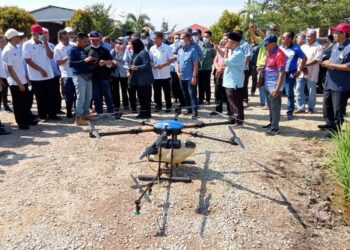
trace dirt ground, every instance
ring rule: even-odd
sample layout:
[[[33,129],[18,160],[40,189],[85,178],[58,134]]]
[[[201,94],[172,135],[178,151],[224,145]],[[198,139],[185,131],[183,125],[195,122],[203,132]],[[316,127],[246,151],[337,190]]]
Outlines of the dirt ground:
[[[154,174],[148,163],[137,161],[141,151],[156,138],[154,133],[103,137],[99,139],[88,138],[88,127],[78,127],[72,124],[72,120],[65,119],[61,122],[41,124],[28,131],[19,131],[15,126],[13,114],[0,111],[0,118],[13,134],[0,137],[0,249],[350,249],[350,228],[343,216],[344,210],[333,202],[336,188],[327,178],[326,157],[333,147],[325,133],[317,129],[316,125],[322,122],[321,101],[318,97],[317,113],[313,115],[304,114],[291,121],[285,119],[285,99],[282,113],[281,134],[273,137],[266,137],[262,126],[267,124],[268,111],[258,106],[257,97],[253,97],[246,111],[246,125],[235,131],[245,145],[245,149],[230,145],[181,135],[182,139],[190,139],[197,144],[196,151],[191,157],[197,164],[180,166],[175,173],[179,176],[191,176],[192,183],[162,183],[154,187],[152,196],[142,201],[141,215],[133,215],[134,203],[142,191],[141,182],[136,179],[139,174]],[[94,123],[102,132],[137,127],[133,123],[103,117]],[[229,138],[231,134],[226,126],[201,128],[202,133]],[[208,116],[214,105],[200,109],[200,121],[219,121],[223,117]],[[153,121],[170,117],[162,112],[153,115]],[[181,120],[191,122],[188,117],[181,116]]]

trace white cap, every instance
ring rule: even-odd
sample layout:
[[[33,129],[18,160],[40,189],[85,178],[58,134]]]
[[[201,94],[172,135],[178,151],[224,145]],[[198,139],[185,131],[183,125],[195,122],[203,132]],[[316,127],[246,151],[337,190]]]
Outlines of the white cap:
[[[74,32],[73,28],[71,27],[65,27],[65,29],[64,30],[68,33]]]
[[[9,40],[13,38],[14,37],[19,36],[23,36],[24,34],[23,32],[19,32],[16,30],[11,28],[9,29],[5,32],[5,37]]]

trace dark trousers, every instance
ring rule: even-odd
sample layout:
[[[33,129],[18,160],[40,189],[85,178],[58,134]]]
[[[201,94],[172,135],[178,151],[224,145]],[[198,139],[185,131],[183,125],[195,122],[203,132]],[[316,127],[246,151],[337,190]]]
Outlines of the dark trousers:
[[[68,78],[63,78],[64,89],[65,95],[66,107],[67,113],[71,113],[72,111],[73,106],[75,102],[76,98],[75,85],[74,87],[73,79],[70,77],[66,77]]]
[[[112,93],[114,105],[115,108],[120,108],[120,90],[121,88],[122,95],[123,107],[125,108],[129,107],[128,87],[128,78],[126,77],[113,77],[112,75],[111,80],[112,78],[111,85]]]
[[[131,85],[129,89],[130,102],[132,109],[132,110],[136,110],[136,93],[137,95],[138,101],[139,99],[140,110],[139,114],[142,115],[150,116],[151,114],[151,103],[152,91],[152,87],[151,85],[147,86],[139,86]]]
[[[198,112],[198,108],[197,89],[197,85],[193,86],[191,80],[181,80],[181,86],[186,102],[187,110],[193,112],[193,113],[197,113]]]
[[[94,79],[93,77],[92,81],[93,91],[93,99],[95,107],[97,114],[102,114],[103,112],[103,98],[104,96],[107,107],[107,112],[109,113],[113,113],[114,111],[113,100],[112,96],[110,83],[109,79]]]
[[[325,88],[324,92],[323,107],[323,114],[327,124],[331,126],[336,129],[338,127],[336,126],[341,126],[344,121],[344,118],[346,114],[346,108],[348,100],[350,97],[350,91],[344,92],[338,92],[331,90],[326,90]]]
[[[173,98],[178,99],[180,103],[181,106],[184,107],[186,106],[186,102],[180,85],[180,81],[176,72],[171,72],[171,86]]]
[[[136,86],[130,85],[132,86],[129,86],[128,90],[129,94],[129,98],[130,104],[132,111],[136,111],[137,109],[137,100],[136,96],[137,90]]]
[[[226,91],[227,99],[232,116],[233,119],[235,119],[237,124],[242,124],[244,120],[244,115],[243,98],[244,88],[236,88],[238,89],[230,88],[226,88]]]
[[[8,90],[9,86],[6,78],[1,78],[1,79],[4,84],[2,92],[0,92],[0,109],[1,107],[1,101],[3,104],[4,108],[7,107],[8,107]]]
[[[55,107],[56,113],[59,113],[61,110],[61,103],[62,99],[60,91],[60,76],[57,76],[53,78],[54,91],[55,99]]]
[[[33,87],[33,91],[37,102],[38,112],[38,114],[41,119],[46,119],[51,117],[55,117],[57,113],[56,106],[56,96],[54,83],[52,78],[47,80],[39,81],[31,81]]]
[[[229,114],[231,113],[227,100],[226,95],[226,91],[224,87],[222,86],[223,82],[223,78],[216,78],[215,81],[215,93],[216,107],[216,111],[222,113],[223,111],[223,103],[226,102],[227,106],[227,110]]]
[[[32,114],[30,110],[31,100],[30,93],[28,89],[28,84],[25,84],[25,92],[21,92],[18,87],[19,86],[10,86],[10,89],[12,97],[13,106],[16,123],[20,126],[25,126],[30,125],[33,119],[32,118]]]
[[[154,82],[153,86],[154,94],[154,100],[156,104],[156,108],[161,109],[162,107],[162,88],[163,90],[164,96],[166,104],[166,109],[171,109],[172,105],[171,99],[171,95],[170,78],[168,79],[155,79]]]
[[[211,96],[211,89],[210,85],[211,77],[211,70],[199,70],[198,79],[198,87],[199,95],[198,93],[199,104],[202,104],[204,100],[204,97],[207,102],[210,102]]]
[[[257,87],[258,74],[256,65],[250,65],[249,68],[249,76],[253,77],[252,78],[252,83],[251,94],[255,94]],[[249,78],[248,79],[249,81]]]

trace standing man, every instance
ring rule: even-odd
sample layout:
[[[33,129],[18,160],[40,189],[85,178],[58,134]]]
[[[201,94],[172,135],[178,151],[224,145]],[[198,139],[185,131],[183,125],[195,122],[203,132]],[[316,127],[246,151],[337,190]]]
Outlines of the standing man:
[[[88,44],[87,40],[88,36],[84,33],[77,33],[77,40],[76,44],[68,52],[68,58],[70,69],[71,67],[73,77],[72,77],[75,88],[76,94],[76,111],[75,115],[76,117],[75,124],[79,126],[87,125],[87,122],[90,104],[92,97],[92,84],[91,80],[92,76],[88,65],[95,59],[91,56],[87,57],[87,51],[85,48]]]
[[[307,102],[308,109],[308,113],[312,114],[315,112],[316,98],[316,90],[319,73],[320,67],[320,63],[322,62],[323,52],[322,46],[316,41],[317,34],[316,30],[310,29],[307,33],[306,37],[307,43],[302,46],[301,48],[307,57],[306,65],[307,69],[304,73],[302,78],[298,79],[297,98],[297,103],[298,113],[304,113],[305,95],[305,85],[307,85],[308,93],[309,94]]]
[[[6,76],[2,63],[1,55],[2,51],[6,45],[7,43],[7,42],[4,36],[0,35],[0,85],[2,85],[2,90],[0,94],[0,110],[1,108],[1,102],[3,103],[4,109],[5,111],[12,112],[12,111],[8,104],[8,83],[6,77]]]
[[[178,50],[176,70],[179,78],[181,82],[182,91],[183,91],[186,102],[187,108],[187,112],[184,114],[192,114],[192,118],[198,118],[198,110],[197,87],[197,76],[199,61],[200,58],[195,47],[194,46],[191,41],[191,34],[185,31],[181,36],[180,49]]]
[[[214,59],[216,55],[216,52],[212,43],[211,42],[212,33],[210,31],[206,31],[203,36],[203,42],[200,46],[203,56],[203,57],[200,62],[199,77],[198,77],[199,99],[199,104],[203,104],[204,99],[204,95],[206,100],[205,104],[208,105],[210,104],[211,94],[211,85],[210,87],[211,80],[211,76],[213,64]]]
[[[294,119],[293,114],[295,106],[295,101],[294,90],[296,82],[296,77],[302,72],[307,74],[307,70],[305,65],[308,58],[305,55],[298,45],[294,44],[293,41],[295,35],[293,31],[288,31],[283,34],[281,38],[282,40],[282,45],[280,48],[286,56],[287,62],[286,60],[285,85],[286,93],[288,98],[288,102],[287,119],[290,120]],[[301,64],[298,70],[298,59],[301,59]]]
[[[40,119],[44,121],[53,120],[62,120],[57,115],[57,111],[55,106],[56,102],[55,93],[55,89],[53,81],[54,76],[50,61],[51,58],[53,58],[53,51],[50,49],[47,38],[44,34],[42,27],[38,24],[31,25],[31,30],[32,38],[23,44],[23,56],[27,64],[28,73],[29,79],[31,82],[36,99],[38,108],[38,112]]]
[[[94,61],[90,65],[92,76],[93,94],[93,98],[95,107],[97,114],[103,114],[103,98],[104,96],[107,107],[107,113],[113,113],[114,111],[113,100],[111,91],[110,80],[111,70],[112,72],[113,59],[110,53],[106,48],[101,45],[101,37],[99,33],[93,30],[89,35],[90,45],[91,45],[88,51],[88,56],[94,57]]]
[[[162,107],[162,95],[161,91],[163,90],[166,103],[166,113],[170,113],[172,105],[171,98],[170,73],[170,65],[175,59],[172,48],[163,42],[163,33],[159,32],[154,32],[154,43],[155,45],[151,47],[149,52],[151,61],[152,68],[154,79],[154,83],[153,87],[154,91],[154,98],[156,105],[155,112],[161,111]]]
[[[30,128],[30,125],[37,125],[38,121],[33,119],[32,115],[30,111],[31,99],[30,94],[28,88],[28,82],[25,75],[25,71],[23,65],[23,61],[21,56],[17,47],[20,41],[19,36],[22,36],[23,34],[14,29],[8,29],[5,34],[5,36],[8,42],[2,53],[2,59],[7,78],[8,83],[10,87],[12,97],[15,119],[19,129],[26,130]]]
[[[73,81],[72,77],[73,75],[71,69],[69,65],[68,51],[73,47],[69,42],[69,38],[68,33],[64,30],[60,30],[58,33],[58,38],[59,42],[54,49],[54,59],[58,66],[60,70],[63,83],[64,87],[64,93],[66,104],[67,118],[73,118],[72,107],[73,109],[73,104],[75,100],[75,90]]]
[[[331,27],[334,33],[334,39],[336,43],[333,47],[330,60],[326,60],[321,64],[328,69],[326,78],[324,94],[323,111],[326,124],[317,126],[321,129],[327,129],[332,131],[336,131],[340,130],[340,127],[344,121],[348,99],[350,98],[350,42],[349,38],[350,32],[350,24],[346,23],[341,23],[335,27]]]
[[[279,125],[281,109],[281,92],[283,89],[282,87],[285,75],[286,57],[282,50],[280,50],[277,44],[277,35],[267,35],[261,43],[260,45],[266,49],[267,53],[266,64],[264,68],[264,72],[265,80],[264,86],[268,104],[269,112],[270,123],[262,128],[269,128],[265,135],[273,136],[280,133],[279,129]]]

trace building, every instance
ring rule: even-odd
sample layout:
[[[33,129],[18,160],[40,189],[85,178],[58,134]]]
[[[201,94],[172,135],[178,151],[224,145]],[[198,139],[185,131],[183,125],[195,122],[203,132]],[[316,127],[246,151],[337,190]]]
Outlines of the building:
[[[56,6],[50,5],[48,5],[48,6],[37,9],[30,12],[41,26],[46,28],[49,30],[50,38],[50,42],[51,42],[55,44],[57,43],[57,32],[65,27],[65,25],[66,21],[70,19],[73,14],[74,10]]]
[[[173,36],[177,33],[181,34],[185,29],[190,28],[193,30],[197,30],[195,29],[201,30],[202,34],[206,31],[210,30],[206,27],[198,24],[194,24],[192,25],[182,29],[175,32],[172,32],[169,36],[170,38],[175,37]]]

